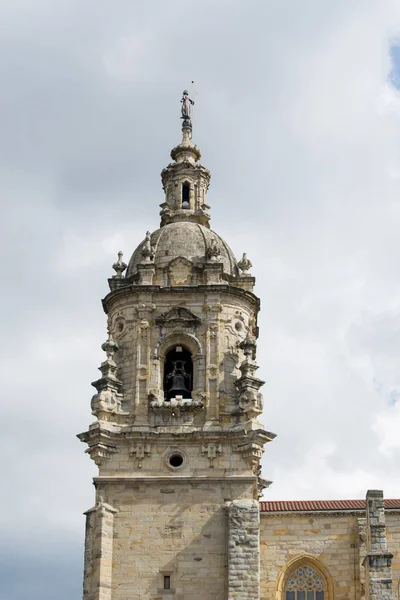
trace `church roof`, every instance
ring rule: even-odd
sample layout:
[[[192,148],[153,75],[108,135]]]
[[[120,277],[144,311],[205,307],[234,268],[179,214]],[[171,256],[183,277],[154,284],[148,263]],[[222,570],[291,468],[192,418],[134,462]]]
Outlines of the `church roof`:
[[[333,511],[337,512],[350,511],[365,511],[366,507],[365,500],[303,500],[299,501],[260,501],[260,512],[265,513],[300,512],[324,512]],[[384,499],[384,505],[385,509],[400,509],[400,499]]]
[[[208,228],[196,223],[184,222],[176,222],[164,226],[151,234],[150,243],[154,253],[153,263],[158,267],[167,267],[174,259],[183,257],[189,260],[197,267],[202,267],[207,259],[207,253],[215,246],[219,253],[218,261],[223,264],[224,273],[236,277],[239,272],[236,260],[231,249],[220,236]],[[143,261],[142,254],[147,240],[143,240],[133,254],[126,273],[128,278],[137,272],[137,265]]]

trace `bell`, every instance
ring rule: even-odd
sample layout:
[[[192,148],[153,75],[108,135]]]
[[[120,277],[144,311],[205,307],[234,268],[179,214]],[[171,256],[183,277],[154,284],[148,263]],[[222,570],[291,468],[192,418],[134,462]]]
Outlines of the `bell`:
[[[169,374],[168,379],[172,379],[171,386],[167,393],[167,397],[169,400],[177,396],[181,396],[184,398],[190,398],[190,391],[187,386],[188,375],[185,370],[183,361],[175,361],[173,364],[173,371]]]

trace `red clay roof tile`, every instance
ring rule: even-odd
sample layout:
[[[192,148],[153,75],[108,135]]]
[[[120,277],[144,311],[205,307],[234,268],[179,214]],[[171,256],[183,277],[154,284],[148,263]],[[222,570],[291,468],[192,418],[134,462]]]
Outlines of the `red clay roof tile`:
[[[365,511],[365,500],[311,500],[309,501],[260,501],[260,512],[295,512],[330,511]],[[400,509],[400,499],[384,499],[384,505],[386,509]]]

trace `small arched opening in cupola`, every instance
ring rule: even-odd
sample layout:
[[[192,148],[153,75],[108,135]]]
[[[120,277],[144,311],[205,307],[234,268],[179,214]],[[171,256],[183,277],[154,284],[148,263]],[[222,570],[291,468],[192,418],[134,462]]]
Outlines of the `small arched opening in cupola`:
[[[190,182],[186,181],[182,183],[182,209],[186,209],[190,208]]]

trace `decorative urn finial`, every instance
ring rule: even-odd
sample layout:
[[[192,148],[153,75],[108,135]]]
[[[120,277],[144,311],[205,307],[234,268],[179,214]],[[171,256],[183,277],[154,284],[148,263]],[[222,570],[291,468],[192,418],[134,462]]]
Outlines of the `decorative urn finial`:
[[[118,253],[118,258],[116,262],[112,265],[112,268],[116,271],[116,275],[112,276],[115,278],[122,278],[122,276],[123,272],[127,269],[127,265],[122,261],[123,253],[124,252],[120,251]]]
[[[243,253],[243,255],[242,259],[238,262],[238,265],[239,269],[244,273],[242,274],[247,274],[250,269],[252,268],[252,264],[250,260],[248,258],[246,253]]]
[[[103,343],[101,347],[104,352],[106,353],[107,357],[107,361],[111,360],[112,362],[116,352],[119,348],[118,344],[117,343],[113,338],[111,332],[109,332],[107,341]]]

